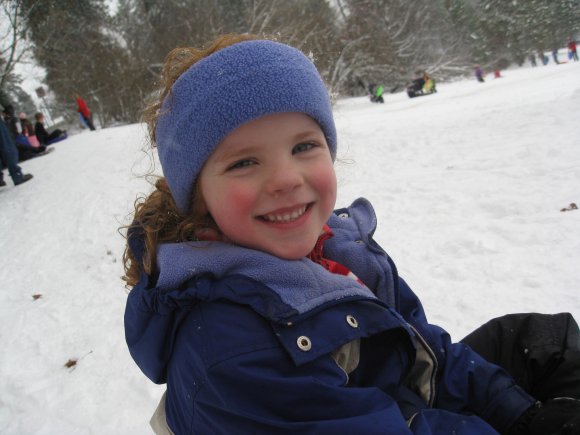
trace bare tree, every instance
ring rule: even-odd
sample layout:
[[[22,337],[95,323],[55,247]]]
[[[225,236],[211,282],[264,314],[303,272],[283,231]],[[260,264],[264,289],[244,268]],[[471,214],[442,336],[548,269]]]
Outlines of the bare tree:
[[[34,44],[34,55],[37,61],[46,71],[46,84],[61,102],[66,104],[71,115],[75,110],[74,95],[78,93],[85,99],[101,125],[105,126],[117,123],[134,122],[139,119],[143,100],[147,90],[143,78],[148,72],[136,65],[119,32],[114,29],[114,24],[108,14],[104,0],[22,0],[21,16],[26,20],[27,35]]]
[[[495,0],[307,0],[119,0],[117,16],[109,17],[104,0],[0,0],[2,14],[6,17],[0,47],[0,91],[10,79],[15,64],[22,61],[31,48],[37,62],[46,69],[46,83],[58,99],[73,110],[72,93],[77,92],[85,97],[103,125],[138,121],[145,100],[153,88],[165,56],[176,46],[199,46],[223,33],[250,33],[271,37],[299,48],[311,57],[335,94],[355,95],[365,91],[367,83],[382,83],[387,89],[403,85],[418,71],[427,71],[441,79],[463,74],[479,59],[498,59],[507,52],[514,54],[527,50],[528,41],[559,41],[561,31],[553,27],[560,23],[571,34],[578,26],[577,0],[529,0],[529,6],[515,8],[514,3]]]
[[[26,43],[25,34],[24,21],[21,17],[22,2],[15,0],[0,0],[0,15],[2,24],[0,27],[0,89],[5,89],[10,77],[14,75],[14,69],[17,64],[22,62],[25,57],[30,51],[30,46]]]
[[[325,0],[170,0],[163,3],[151,0],[121,0],[117,18],[118,28],[126,43],[131,56],[140,67],[152,75],[147,79],[152,83],[166,54],[172,49],[179,46],[190,46],[199,47],[220,34],[229,33],[249,33],[277,39],[290,44],[310,53],[319,68],[326,74],[333,59],[338,56],[336,18],[333,10]]]

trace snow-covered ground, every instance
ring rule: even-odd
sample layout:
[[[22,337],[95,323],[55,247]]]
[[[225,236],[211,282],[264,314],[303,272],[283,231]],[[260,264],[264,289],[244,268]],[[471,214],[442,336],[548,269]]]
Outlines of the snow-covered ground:
[[[335,110],[339,136],[339,207],[363,195],[375,205],[379,223],[376,238],[394,258],[401,274],[421,297],[431,321],[447,329],[457,340],[488,319],[507,313],[533,311],[551,313],[570,311],[580,320],[580,210],[560,212],[574,202],[580,206],[580,62],[504,71],[502,79],[489,78],[483,85],[473,80],[438,85],[438,94],[409,100],[404,93],[386,95],[384,105],[370,103],[366,97],[339,101]],[[0,294],[0,433],[13,435],[34,434],[149,434],[148,421],[164,388],[150,383],[131,360],[124,341],[123,312],[127,293],[121,281],[123,240],[117,229],[127,223],[136,194],[150,190],[141,175],[150,169],[151,161],[142,151],[146,145],[144,126],[139,124],[78,134],[56,145],[56,152],[20,165],[35,178],[16,189],[7,177],[8,187],[0,188]]]

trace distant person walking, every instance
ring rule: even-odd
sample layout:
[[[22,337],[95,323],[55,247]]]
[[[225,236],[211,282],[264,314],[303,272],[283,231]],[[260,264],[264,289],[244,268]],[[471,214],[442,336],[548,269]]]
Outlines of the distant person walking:
[[[534,53],[530,54],[529,59],[532,67],[536,67],[537,65],[536,57]]]
[[[2,165],[2,169],[5,165],[7,168],[15,186],[17,186],[33,178],[33,174],[23,174],[21,168],[17,165],[18,159],[18,153],[4,120],[0,116],[0,158]],[[3,178],[3,172],[0,168],[0,187],[3,187],[7,185]]]
[[[555,63],[555,64],[559,64],[560,63],[558,57],[558,49],[554,49],[552,52],[552,56]]]
[[[571,38],[570,39],[567,46],[569,51],[569,59],[572,60],[577,61],[579,60],[577,52],[576,41]]]
[[[484,73],[480,65],[476,65],[475,70],[475,76],[477,80],[477,81],[482,83],[485,81],[484,78]]]
[[[96,130],[93,123],[92,115],[87,106],[85,102],[78,93],[74,95],[77,105],[77,110],[82,118],[85,124],[89,127],[92,132]]]

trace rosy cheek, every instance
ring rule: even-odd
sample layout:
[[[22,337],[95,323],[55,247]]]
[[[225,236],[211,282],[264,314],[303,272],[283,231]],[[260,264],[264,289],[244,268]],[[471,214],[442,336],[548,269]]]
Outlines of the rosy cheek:
[[[233,236],[232,232],[243,231],[243,225],[247,223],[248,218],[252,218],[252,207],[255,202],[255,194],[252,190],[240,185],[235,185],[223,190],[220,196],[214,203],[213,216],[221,230],[230,238]]]
[[[236,185],[229,189],[227,196],[222,200],[227,201],[228,205],[227,206],[233,210],[237,211],[239,213],[248,213],[255,201],[256,195],[252,189],[242,185]]]
[[[331,167],[329,168],[321,168],[317,173],[317,177],[313,181],[318,189],[322,192],[326,192],[329,194],[335,195],[337,185],[336,176],[333,168]]]

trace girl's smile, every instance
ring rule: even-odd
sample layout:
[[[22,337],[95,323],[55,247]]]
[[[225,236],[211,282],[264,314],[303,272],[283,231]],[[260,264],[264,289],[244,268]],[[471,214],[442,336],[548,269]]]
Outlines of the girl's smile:
[[[281,209],[275,212],[272,212],[259,217],[268,222],[283,224],[286,224],[296,222],[300,217],[304,216],[310,204],[306,205],[302,205],[296,208]]]
[[[199,179],[201,193],[210,214],[223,234],[225,239],[242,246],[262,250],[285,259],[299,259],[310,252],[335,205],[336,193],[336,180],[332,160],[324,134],[316,122],[306,115],[299,113],[280,113],[259,118],[243,125],[231,133],[221,142],[203,167]]]

